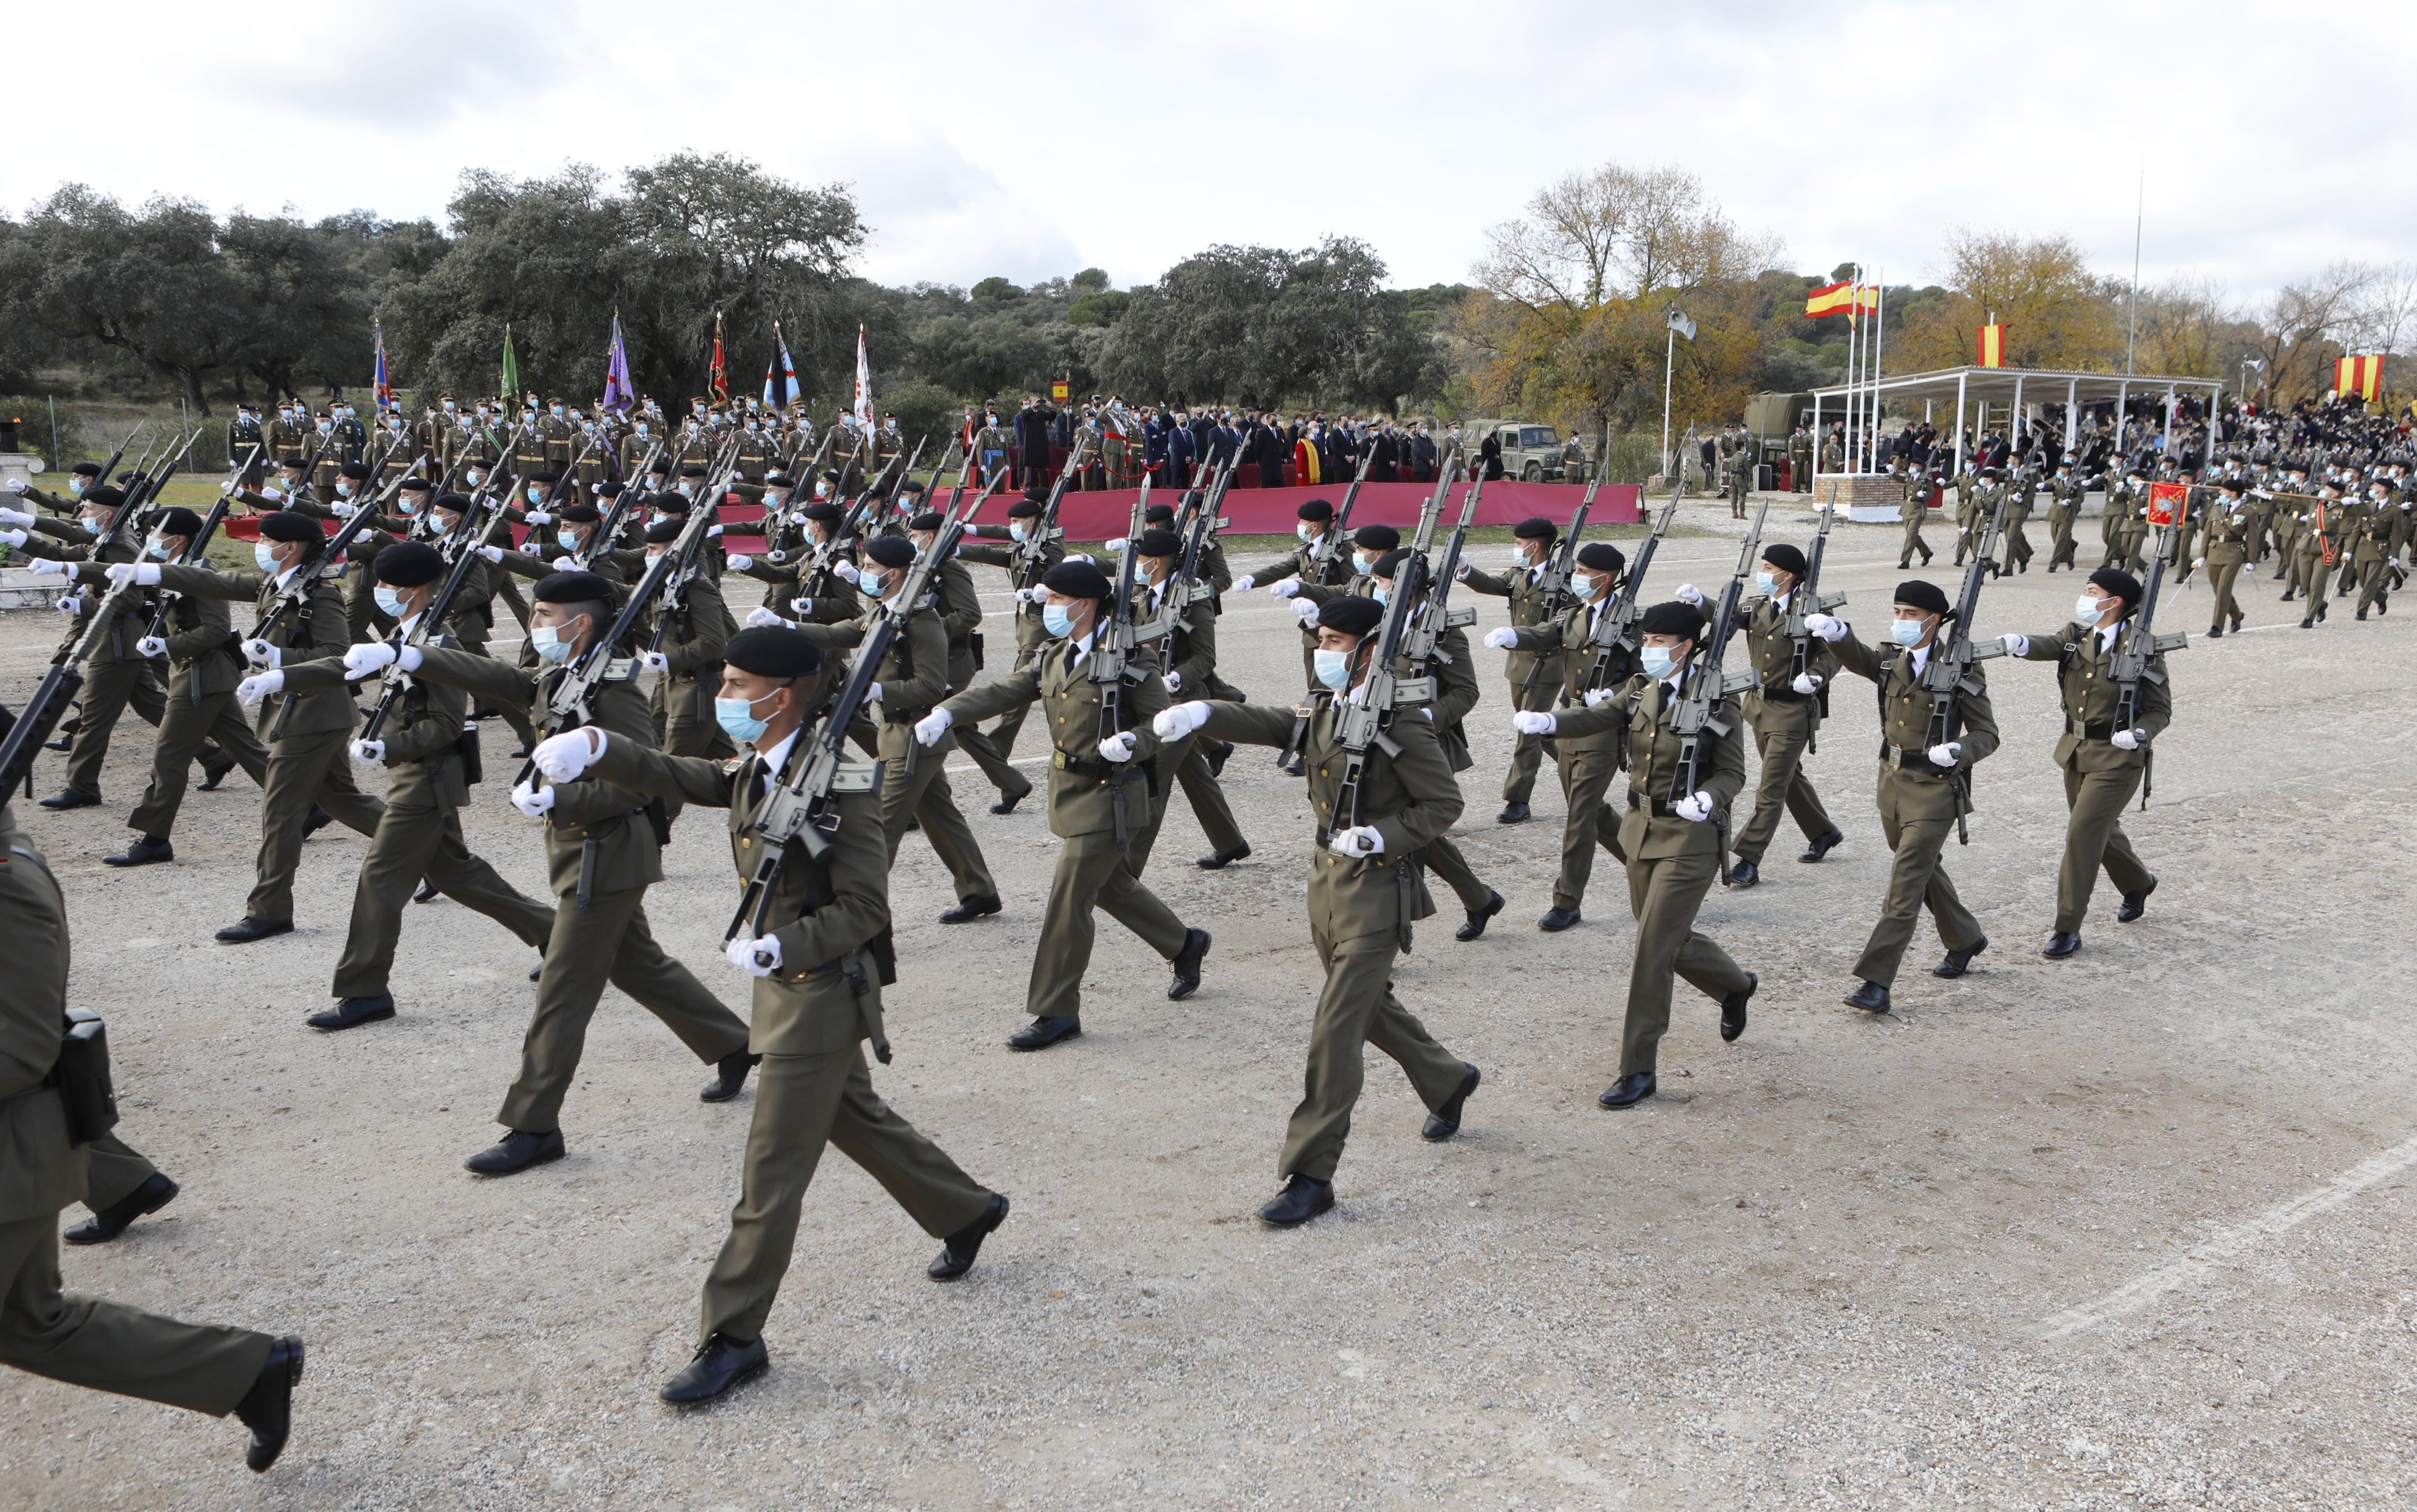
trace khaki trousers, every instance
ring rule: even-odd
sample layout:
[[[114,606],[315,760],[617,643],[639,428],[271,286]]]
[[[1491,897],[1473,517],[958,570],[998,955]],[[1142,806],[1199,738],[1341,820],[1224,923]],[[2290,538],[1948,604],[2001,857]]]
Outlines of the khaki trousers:
[[[1616,749],[1564,748],[1558,753],[1566,806],[1560,869],[1554,886],[1553,906],[1559,909],[1580,910],[1599,847],[1624,862],[1618,838],[1619,816],[1605,808],[1605,800],[1619,774]]]
[[[1893,985],[1921,912],[1926,905],[1947,949],[1967,949],[1984,936],[1978,922],[1963,905],[1940,861],[1944,846],[1954,828],[1953,817],[1925,817],[1938,804],[1935,790],[1945,779],[1881,767],[1877,799],[1884,838],[1894,856],[1881,914],[1853,971],[1857,976],[1885,987]],[[1909,783],[1929,785],[1922,792],[1905,791]]]
[[[1096,938],[1094,909],[1105,913],[1170,961],[1183,949],[1187,929],[1169,908],[1134,877],[1112,830],[1070,837],[1063,841],[1028,981],[1026,1011],[1035,1019],[1079,1016],[1082,986]],[[1146,799],[1136,794],[1135,815],[1146,819]],[[1140,837],[1129,831],[1129,847]]]
[[[1477,877],[1461,851],[1447,835],[1438,837],[1425,847],[1421,854],[1427,871],[1446,884],[1459,900],[1465,911],[1473,915],[1485,910],[1491,903],[1494,890]]]
[[[2056,932],[2079,932],[2102,866],[2111,883],[2121,892],[2144,891],[2153,880],[2137,857],[2119,818],[2139,787],[2145,768],[2135,765],[2083,775],[2067,767],[2062,774],[2070,811],[2065,848],[2059,876]]]
[[[1528,804],[1544,755],[1550,752],[1558,764],[1561,759],[1558,744],[1542,735],[1519,734],[1516,739],[1502,792],[1505,804]],[[1540,671],[1530,685],[1523,680],[1509,681],[1514,712],[1543,712],[1553,709],[1562,689],[1558,656]]]
[[[257,1380],[274,1342],[270,1336],[243,1328],[190,1324],[110,1301],[63,1293],[55,1215],[0,1223],[0,1362],[59,1382],[222,1416],[232,1411]]]
[[[257,738],[232,689],[195,702],[187,695],[167,698],[155,745],[149,783],[127,823],[141,835],[170,838],[190,779],[190,768],[205,743],[214,740],[259,785],[266,787],[269,753]]]
[[[2214,604],[2211,620],[2212,626],[2222,626],[2228,617],[2237,629],[2243,616],[2235,594],[2235,585],[2242,568],[2242,562],[2236,560],[2223,563],[2210,562],[2207,568],[2209,582],[2213,595]]]
[[[907,776],[907,755],[885,756],[881,797],[891,864],[910,820],[920,824],[924,836],[951,876],[958,900],[995,895],[996,890],[979,846],[962,812],[958,809],[943,769],[951,743],[945,737],[937,746],[914,752],[914,774]]]
[[[1761,764],[1752,814],[1738,834],[1733,848],[1738,861],[1759,864],[1774,837],[1783,809],[1791,815],[1808,840],[1826,834],[1835,827],[1801,767],[1810,739],[1801,728],[1778,729],[1768,733],[1756,727],[1755,738]],[[1801,710],[1790,714],[1790,723],[1801,725]]]
[[[293,915],[293,885],[305,836],[304,826],[314,804],[357,833],[373,838],[384,811],[382,802],[358,791],[351,771],[348,733],[340,730],[282,738],[270,748],[262,813],[263,839],[257,861],[257,882],[246,903],[246,915],[271,922],[289,921]]]
[[[1136,879],[1142,875],[1164,824],[1175,788],[1178,785],[1190,802],[1195,818],[1208,839],[1212,852],[1222,853],[1243,847],[1246,843],[1217,779],[1209,774],[1206,751],[1195,734],[1161,749],[1157,764],[1161,783],[1155,798],[1153,818],[1147,834],[1130,835],[1126,868]],[[1167,784],[1163,773],[1174,772],[1176,782]]]
[[[405,808],[389,802],[365,856],[357,879],[345,947],[336,968],[331,990],[336,999],[387,995],[404,911],[423,878],[446,896],[499,923],[530,946],[544,948],[553,931],[555,911],[516,891],[487,862],[468,852],[458,815],[440,812],[433,805]]]
[[[1919,514],[1905,522],[1904,535],[1900,552],[1900,567],[1905,567],[1918,551],[1924,565],[1931,560],[1933,552],[1923,540],[1921,532],[1924,517]]]
[[[129,705],[146,721],[156,726],[161,723],[167,702],[159,671],[149,659],[130,656],[124,661],[111,659],[107,644],[87,664],[85,683],[79,698],[80,711],[67,763],[66,784],[68,790],[88,796],[99,796],[100,772],[117,719]]]
[[[1718,877],[1718,856],[1709,853],[1649,860],[1629,859],[1626,869],[1636,935],[1624,1024],[1619,1076],[1656,1071],[1658,1044],[1668,1028],[1675,975],[1716,1000],[1749,987],[1749,976],[1720,945],[1693,927],[1702,900]]]
[[[507,1128],[540,1133],[558,1128],[560,1110],[583,1053],[585,1030],[608,980],[661,1021],[703,1063],[711,1064],[747,1048],[748,1026],[654,941],[642,907],[646,887],[595,893],[585,911],[568,895],[557,900],[532,1019],[524,1038],[523,1066],[496,1118]]]
[[[928,1234],[943,1238],[972,1224],[984,1212],[992,1192],[972,1181],[944,1152],[887,1106],[873,1088],[860,1043],[844,1050],[806,1055],[767,1054],[756,1075],[755,1102],[743,1162],[741,1196],[732,1210],[730,1231],[704,1286],[700,1338],[720,1332],[741,1340],[760,1338],[793,1254],[802,1201],[827,1144],[835,1146],[878,1182]]]
[[[2075,567],[2077,548],[2074,531],[2075,516],[2072,508],[2052,508],[2048,517],[2051,543],[2050,556],[2047,566],[2051,571],[2057,566]]]
[[[1280,1159],[1279,1175],[1299,1174],[1331,1182],[1348,1135],[1352,1112],[1364,1083],[1364,1046],[1373,1045],[1400,1064],[1423,1105],[1431,1111],[1449,1100],[1466,1076],[1466,1064],[1436,1041],[1392,994],[1391,976],[1398,938],[1390,927],[1383,931],[1337,941],[1314,929],[1314,945],[1327,975],[1313,1018],[1302,1099],[1291,1116]]]

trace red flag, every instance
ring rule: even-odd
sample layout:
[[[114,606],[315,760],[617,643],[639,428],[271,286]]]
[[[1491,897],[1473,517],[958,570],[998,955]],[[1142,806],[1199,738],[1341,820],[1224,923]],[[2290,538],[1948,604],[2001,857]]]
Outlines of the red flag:
[[[2173,526],[2186,504],[2188,485],[2177,482],[2151,482],[2145,521],[2151,527]]]
[[[713,350],[709,378],[709,389],[715,402],[724,402],[729,399],[721,312],[717,311]]]

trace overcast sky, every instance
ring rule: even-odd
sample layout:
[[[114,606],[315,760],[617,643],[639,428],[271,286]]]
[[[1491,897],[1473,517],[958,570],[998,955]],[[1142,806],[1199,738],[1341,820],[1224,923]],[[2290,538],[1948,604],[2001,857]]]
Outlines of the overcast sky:
[[[91,67],[96,107],[48,100],[19,117],[0,174],[0,204],[18,213],[69,179],[135,201],[161,191],[229,208],[438,219],[463,166],[540,175],[576,159],[616,170],[681,149],[739,153],[789,178],[852,184],[874,233],[862,271],[884,281],[1032,280],[1097,265],[1127,286],[1216,241],[1304,247],[1333,234],[1371,242],[1403,286],[1466,280],[1486,227],[1514,215],[1541,184],[1607,160],[1692,168],[1740,224],[1782,237],[1789,266],[1815,272],[1855,258],[1896,281],[1932,281],[1954,227],[2070,234],[2104,272],[2129,272],[2138,175],[2147,171],[2144,277],[2207,276],[2247,301],[2337,259],[2409,256],[2417,215],[2405,79],[2417,7],[2399,5],[1901,4],[1320,3],[1056,8],[885,3],[812,8],[734,0],[700,7],[591,0],[222,8],[119,0],[105,6],[30,6],[10,20],[13,54]]]

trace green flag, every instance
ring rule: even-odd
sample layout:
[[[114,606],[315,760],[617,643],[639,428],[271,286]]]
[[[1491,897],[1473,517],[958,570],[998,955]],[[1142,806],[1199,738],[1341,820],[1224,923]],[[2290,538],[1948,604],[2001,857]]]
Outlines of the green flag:
[[[507,401],[508,409],[518,406],[520,392],[520,376],[508,322],[505,333],[500,375],[500,396]]]

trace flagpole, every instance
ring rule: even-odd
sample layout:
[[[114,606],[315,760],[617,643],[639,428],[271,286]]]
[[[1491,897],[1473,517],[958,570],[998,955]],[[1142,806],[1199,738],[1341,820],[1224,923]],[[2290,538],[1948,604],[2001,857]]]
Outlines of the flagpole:
[[[1661,451],[1666,468],[1677,474],[1670,452],[1670,435],[1672,402],[1672,379],[1675,357],[1676,325],[1665,320],[1665,402]]]
[[[1878,386],[1880,376],[1880,363],[1884,346],[1885,303],[1884,271],[1876,277],[1877,300],[1869,377],[1871,387],[1871,414],[1873,418],[1876,453],[1877,448],[1878,422],[1881,401]]]
[[[1850,476],[1862,471],[1861,454],[1858,447],[1861,394],[1860,384],[1860,313],[1858,310],[1862,272],[1860,265],[1854,265],[1850,275],[1848,307],[1849,325],[1849,344],[1846,415],[1847,435],[1847,470]]]

